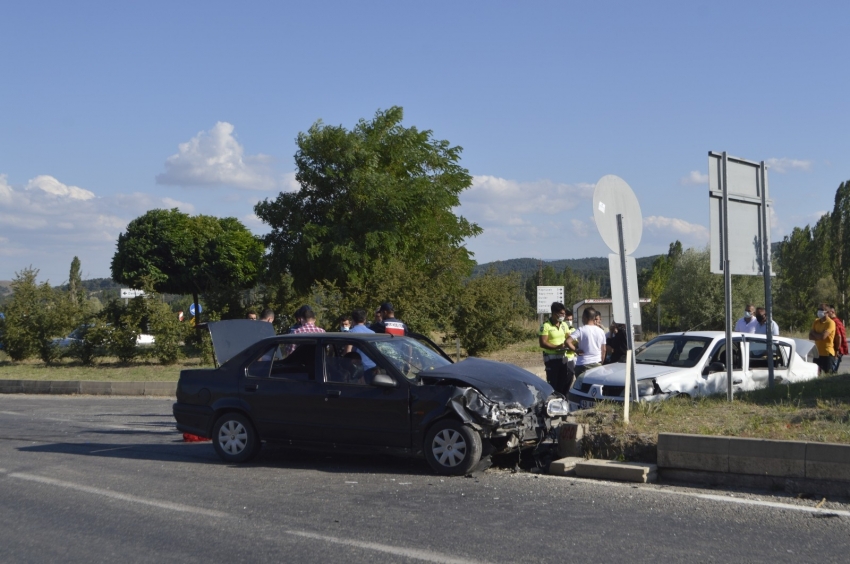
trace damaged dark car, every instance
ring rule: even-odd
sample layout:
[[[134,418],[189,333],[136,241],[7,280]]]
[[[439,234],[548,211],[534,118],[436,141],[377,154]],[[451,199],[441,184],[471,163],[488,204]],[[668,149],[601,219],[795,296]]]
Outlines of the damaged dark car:
[[[473,358],[455,363],[428,339],[365,333],[321,333],[272,336],[271,324],[246,320],[209,323],[218,368],[182,370],[173,411],[179,431],[211,438],[217,454],[226,462],[245,462],[257,454],[263,442],[276,442],[298,447],[355,451],[377,451],[424,457],[437,474],[466,475],[491,455],[532,449],[535,454],[551,449],[556,439],[556,429],[567,414],[568,402],[542,379],[513,365]]]

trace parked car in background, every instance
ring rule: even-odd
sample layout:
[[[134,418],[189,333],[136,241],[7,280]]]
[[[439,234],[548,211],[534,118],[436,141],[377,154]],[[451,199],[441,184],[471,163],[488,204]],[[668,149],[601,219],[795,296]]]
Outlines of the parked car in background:
[[[68,336],[53,339],[53,344],[58,347],[63,349],[68,347],[75,343],[81,342],[84,337],[87,327],[83,326],[75,328]],[[143,347],[152,346],[155,342],[155,336],[148,334],[138,334],[136,337],[136,347]]]
[[[635,356],[638,393],[641,401],[657,401],[680,395],[695,397],[727,393],[726,334],[719,331],[703,331],[660,335],[636,350]],[[736,333],[733,337],[733,392],[747,391],[765,387],[768,382],[768,356],[766,336]],[[625,363],[615,363],[589,370],[577,378],[569,393],[570,410],[591,408],[599,400],[624,401],[625,375]],[[775,382],[784,384],[815,379],[818,375],[818,366],[806,359],[814,343],[782,337],[774,337],[772,351]]]
[[[436,473],[462,475],[474,469],[484,456],[523,449],[544,449],[554,445],[556,428],[567,414],[567,400],[537,376],[513,365],[473,358],[454,364],[434,343],[387,334],[321,333],[273,336],[272,325],[248,320],[233,320],[208,324],[217,361],[222,363],[218,368],[181,370],[173,412],[180,431],[211,438],[216,452],[226,462],[242,462],[254,457],[263,441],[313,448],[365,452],[389,452],[424,457]]]

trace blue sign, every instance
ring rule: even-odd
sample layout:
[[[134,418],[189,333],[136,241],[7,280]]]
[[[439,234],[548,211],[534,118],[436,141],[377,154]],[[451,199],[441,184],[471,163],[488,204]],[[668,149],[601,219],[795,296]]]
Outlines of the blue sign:
[[[6,319],[5,318],[5,314],[2,312],[0,312],[0,320]]]
[[[192,303],[189,308],[189,311],[190,315],[194,317],[196,314],[195,309],[195,305],[196,304]],[[201,313],[203,309],[200,303],[198,305],[198,313]]]

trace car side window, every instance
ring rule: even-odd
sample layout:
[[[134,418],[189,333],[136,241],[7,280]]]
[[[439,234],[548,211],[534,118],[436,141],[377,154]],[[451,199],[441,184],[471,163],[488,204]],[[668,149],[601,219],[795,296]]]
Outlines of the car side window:
[[[710,358],[710,362],[718,362],[725,365],[726,361],[726,349],[725,342],[723,342],[716,346],[716,347]],[[742,370],[742,357],[741,353],[740,342],[733,342],[733,370]]]
[[[307,342],[299,340],[297,344],[286,342],[280,343],[274,352],[274,356],[271,363],[270,378],[301,381],[315,380],[316,348],[316,342]]]
[[[277,346],[274,346],[265,352],[256,360],[246,367],[246,376],[254,378],[267,378],[269,375],[275,351],[277,351]]]
[[[751,369],[768,369],[767,345],[765,341],[749,341],[749,365]],[[773,356],[774,368],[788,368],[787,359],[790,353],[790,347],[773,342]]]
[[[354,343],[326,343],[323,348],[323,357],[326,382],[357,385],[368,385],[371,378],[377,370],[384,371],[375,367],[375,361],[363,351],[357,348]]]

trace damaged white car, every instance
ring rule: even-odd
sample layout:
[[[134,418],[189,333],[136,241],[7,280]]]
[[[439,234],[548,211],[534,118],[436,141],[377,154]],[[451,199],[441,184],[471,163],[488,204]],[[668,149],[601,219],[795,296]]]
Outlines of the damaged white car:
[[[726,352],[726,334],[719,331],[668,334],[657,337],[637,349],[635,355],[637,384],[640,401],[657,401],[680,395],[693,397],[725,393],[727,389]],[[569,392],[570,411],[591,408],[599,400],[624,401],[626,364],[616,363],[589,370],[578,377]],[[768,382],[768,362],[766,336],[761,335],[733,333],[733,389],[736,393],[765,387]],[[775,383],[792,383],[818,378],[818,366],[806,359],[814,343],[783,337],[774,337],[772,350]]]

